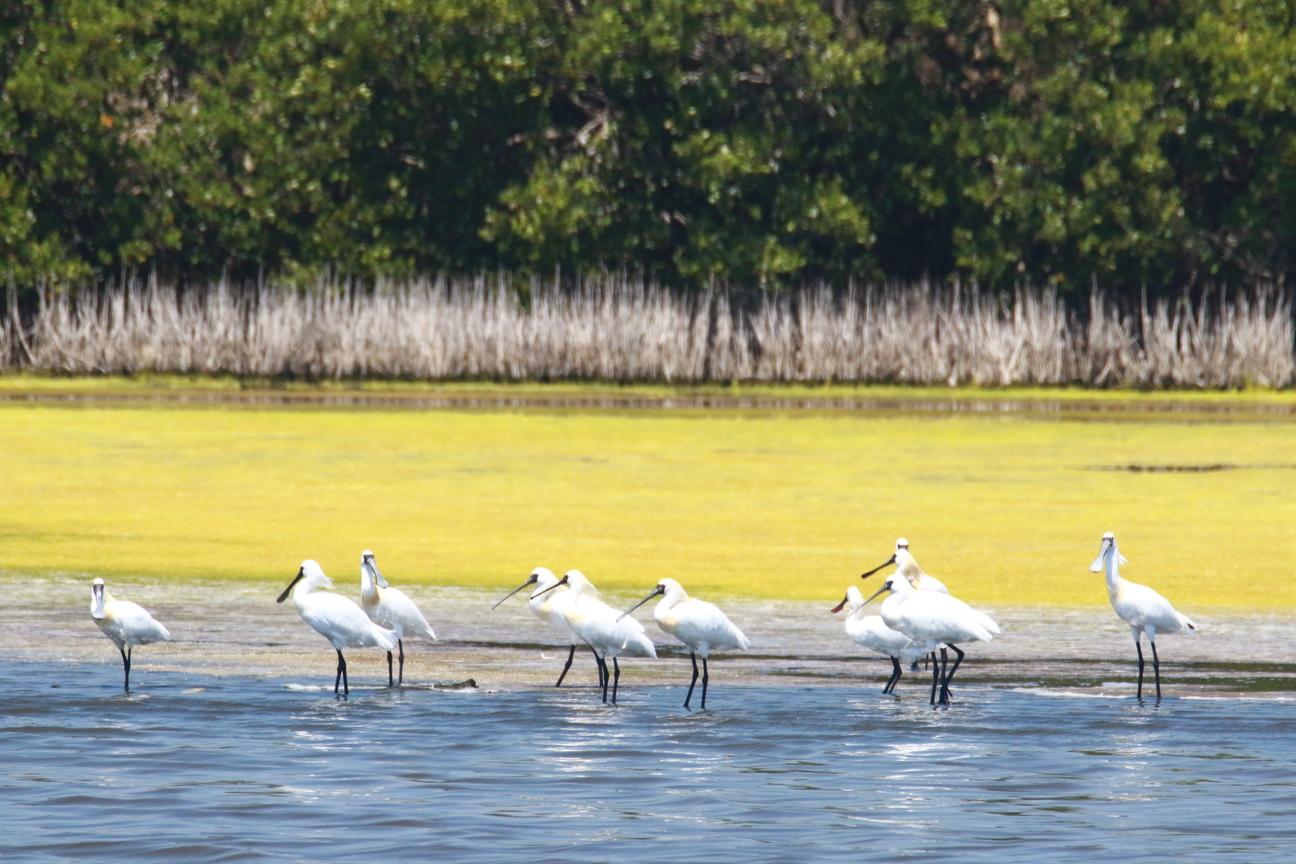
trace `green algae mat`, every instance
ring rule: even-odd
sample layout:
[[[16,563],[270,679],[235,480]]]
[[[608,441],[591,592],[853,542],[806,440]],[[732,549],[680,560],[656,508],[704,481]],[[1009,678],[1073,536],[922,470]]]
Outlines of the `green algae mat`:
[[[581,570],[603,589],[645,592],[666,575],[699,595],[839,600],[845,586],[889,556],[897,536],[907,537],[919,562],[970,603],[993,605],[1106,603],[1102,577],[1087,572],[1104,531],[1114,531],[1130,563],[1123,575],[1156,587],[1189,615],[1195,606],[1296,606],[1296,418],[1287,399],[1269,400],[1281,410],[1257,412],[1244,399],[1237,410],[1125,410],[1121,403],[1063,412],[1029,405],[942,408],[888,401],[884,408],[784,407],[779,402],[709,405],[561,403],[581,389],[555,389],[556,401],[516,402],[512,396],[547,392],[500,387],[434,407],[321,398],[304,402],[143,400],[0,399],[0,579],[52,574],[163,579],[242,579],[285,585],[303,558],[316,558],[345,591],[355,594],[361,550],[372,548],[391,582],[513,588],[536,566]]]

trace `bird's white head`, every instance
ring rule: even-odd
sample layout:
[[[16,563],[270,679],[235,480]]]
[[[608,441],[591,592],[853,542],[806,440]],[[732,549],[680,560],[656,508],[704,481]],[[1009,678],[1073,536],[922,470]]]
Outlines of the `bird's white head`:
[[[895,550],[897,551],[903,550],[907,551],[909,548],[909,541],[905,538],[897,538],[895,546]]]
[[[1103,535],[1099,554],[1089,569],[1095,573],[1102,572],[1106,567],[1110,556],[1114,556],[1114,560],[1121,565],[1126,565],[1130,562],[1120,554],[1113,532],[1108,532]]]
[[[580,571],[574,569],[566,572],[561,582],[569,586],[570,590],[578,595],[586,593],[597,595],[599,592],[588,578],[583,575]]]
[[[361,564],[362,568],[362,572],[366,572],[378,587],[384,588],[389,587],[389,584],[382,575],[376,566],[375,558],[373,552],[369,550],[365,550],[362,554]]]
[[[837,606],[830,610],[831,613],[836,613],[840,611],[844,608],[848,608],[852,614],[860,609],[865,603],[862,593],[855,586],[851,586],[847,588],[845,597]]]
[[[689,599],[687,594],[678,581],[670,578],[663,578],[658,584],[647,596],[619,616],[617,620],[623,618],[653,598],[659,596],[663,596],[663,603],[667,604],[666,609]]]
[[[100,578],[95,578],[92,583],[91,614],[94,619],[101,619],[106,617],[106,586],[104,580]]]
[[[888,578],[881,588],[866,600],[864,601],[865,605],[884,593],[889,594],[907,595],[914,590],[908,581],[904,578],[897,575]]]
[[[307,559],[300,566],[297,574],[277,599],[277,604],[285,601],[299,583],[305,584],[307,591],[332,587],[332,582],[324,573],[319,564],[313,560]]]

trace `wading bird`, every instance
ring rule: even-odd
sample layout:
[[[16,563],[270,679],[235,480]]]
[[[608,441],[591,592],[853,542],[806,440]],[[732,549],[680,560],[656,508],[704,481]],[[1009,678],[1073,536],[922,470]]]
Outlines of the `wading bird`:
[[[621,615],[626,616],[656,596],[663,596],[654,609],[654,619],[660,628],[689,647],[693,674],[683,707],[688,708],[698,678],[697,655],[701,655],[703,661],[701,707],[704,711],[709,677],[707,663],[710,650],[748,649],[750,642],[741,631],[714,604],[690,598],[676,579],[662,579],[650,594]]]
[[[989,642],[1001,631],[993,620],[952,596],[933,591],[914,590],[907,580],[894,574],[866,603],[884,593],[891,593],[880,609],[881,617],[887,626],[904,634],[928,651],[940,645],[941,664],[933,663],[933,686],[931,700],[933,704],[949,705],[950,699],[949,685],[965,655],[956,643],[971,641]],[[957,658],[952,669],[948,668],[947,647],[956,653]],[[939,699],[936,691],[939,682]]]
[[[129,692],[129,678],[132,661],[133,647],[171,639],[169,631],[140,606],[133,602],[116,600],[107,594],[105,582],[97,577],[92,583],[91,615],[101,631],[111,639],[121,654],[124,670],[124,690]]]
[[[895,553],[885,562],[860,576],[865,579],[887,566],[897,564],[897,575],[903,576],[915,590],[933,591],[949,595],[949,590],[945,585],[922,570],[909,550],[909,544],[906,538],[899,538],[896,542]]]
[[[361,570],[361,597],[363,610],[372,622],[395,632],[399,654],[399,677],[396,683],[403,683],[403,667],[405,660],[403,648],[403,636],[406,631],[429,641],[436,641],[436,635],[414,602],[400,590],[390,586],[376,566],[373,552],[367,550],[362,553]],[[387,658],[389,677],[389,686],[393,686],[393,653],[388,649]]]
[[[571,629],[567,622],[563,607],[564,597],[571,590],[565,585],[558,587],[559,579],[547,568],[539,567],[534,570],[526,581],[495,604],[492,609],[496,608],[512,596],[526,588],[534,586],[538,589],[528,597],[528,605],[533,614],[541,620],[549,623],[569,638],[571,644],[569,654],[561,673],[554,686],[560,687],[573,662],[575,649],[581,640]],[[600,688],[604,684],[603,667],[595,653]]]
[[[337,653],[338,662],[335,683],[335,696],[341,685],[343,696],[349,695],[346,661],[341,650],[346,647],[378,647],[390,652],[397,644],[396,632],[375,625],[351,599],[321,589],[330,588],[333,584],[314,560],[304,560],[294,578],[277,599],[276,603],[282,603],[291,595],[299,617],[329,641]]]
[[[1141,646],[1141,636],[1145,632],[1152,648],[1157,700],[1161,700],[1161,689],[1159,677],[1159,662],[1155,641],[1156,634],[1170,634],[1198,629],[1193,621],[1175,610],[1167,600],[1151,588],[1126,581],[1120,577],[1118,566],[1130,563],[1120,554],[1113,533],[1107,532],[1103,537],[1099,556],[1090,567],[1091,572],[1105,572],[1110,601],[1117,615],[1130,626],[1138,655],[1139,671],[1137,698],[1141,698],[1145,664]]]
[[[556,585],[535,594],[535,598],[562,585],[569,588],[559,607],[573,633],[591,647],[599,664],[603,702],[608,702],[607,686],[611,677],[612,689],[611,703],[615,705],[619,678],[618,655],[624,652],[632,656],[657,657],[655,647],[645,634],[643,626],[636,619],[621,620],[616,611],[592,596],[598,591],[580,571],[570,569]],[[613,666],[610,674],[606,662],[610,656]]]
[[[893,672],[882,692],[892,693],[902,675],[901,661],[912,663],[934,648],[914,643],[908,636],[888,627],[879,615],[864,615],[866,604],[860,591],[851,585],[842,602],[829,611],[836,613],[849,605],[849,613],[844,622],[846,634],[854,643],[891,658]]]
[[[903,576],[915,590],[926,590],[946,594],[950,593],[947,587],[934,577],[923,571],[909,551],[909,542],[904,538],[897,538],[894,554],[884,563],[861,575],[861,579],[865,579],[892,563],[897,565],[897,575]],[[916,658],[911,665],[911,671],[915,672],[919,671]],[[931,658],[932,662],[937,662],[934,653]]]

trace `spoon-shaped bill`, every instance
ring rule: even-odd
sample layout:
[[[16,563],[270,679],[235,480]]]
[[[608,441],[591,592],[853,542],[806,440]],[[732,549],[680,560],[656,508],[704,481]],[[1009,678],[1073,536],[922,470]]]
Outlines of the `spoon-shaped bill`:
[[[376,585],[382,588],[386,588],[390,586],[377,567],[372,552],[366,551],[362,557],[362,565],[368,569]]]
[[[849,600],[849,594],[847,594],[841,602],[830,610],[830,613],[836,613],[840,611],[848,604]]]
[[[525,582],[506,595],[499,601],[491,607],[492,611],[504,602],[516,594],[529,586],[536,584],[539,581],[533,573]]]
[[[282,603],[286,600],[297,583],[305,577],[304,568],[299,568],[298,572],[294,578],[279,596],[276,601],[276,603]]]
[[[862,574],[860,578],[865,579],[882,569],[896,562],[896,558],[894,553],[888,560],[869,571]]]
[[[658,585],[651,593],[619,616],[615,621],[620,621],[632,612],[649,601],[654,597],[665,593],[665,589],[662,585]]]

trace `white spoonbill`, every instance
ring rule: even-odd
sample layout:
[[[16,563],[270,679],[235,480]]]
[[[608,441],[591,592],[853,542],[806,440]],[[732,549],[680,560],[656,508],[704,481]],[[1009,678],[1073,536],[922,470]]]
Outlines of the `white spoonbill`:
[[[332,587],[332,582],[324,573],[317,562],[308,559],[302,562],[297,574],[277,599],[276,603],[282,603],[291,595],[298,614],[309,625],[328,640],[337,652],[338,663],[334,689],[337,696],[340,682],[343,696],[349,695],[346,662],[342,652],[344,647],[379,647],[390,652],[397,643],[396,632],[373,624],[357,604],[349,599],[321,589]]]
[[[662,595],[653,612],[655,621],[661,629],[689,647],[693,673],[684,705],[688,709],[698,677],[697,654],[701,655],[703,662],[701,707],[704,711],[709,677],[707,663],[710,650],[746,650],[750,644],[746,636],[712,603],[690,598],[677,580],[667,578],[662,580],[650,594],[622,615],[626,616],[655,596]]]
[[[836,613],[849,606],[849,613],[844,622],[846,634],[853,642],[890,658],[894,672],[884,688],[883,693],[892,693],[902,675],[901,661],[912,663],[928,652],[927,646],[914,644],[908,636],[886,626],[879,615],[864,615],[866,604],[860,591],[851,585],[842,602],[829,611]]]
[[[863,574],[860,578],[865,579],[883,568],[892,564],[897,564],[897,574],[903,576],[917,590],[934,591],[948,595],[950,592],[946,586],[921,568],[909,550],[909,542],[904,538],[899,538],[896,542],[895,552],[886,562]]]
[[[533,585],[538,589],[528,599],[528,605],[533,614],[541,620],[546,621],[559,630],[571,640],[569,654],[562,671],[554,686],[560,687],[573,662],[576,647],[581,641],[568,625],[562,607],[562,598],[569,590],[568,586],[556,587],[560,581],[548,568],[538,567],[531,574],[526,581],[495,604],[492,609],[496,608],[515,594]],[[596,664],[598,664],[599,686],[604,684],[602,667],[595,653]]]
[[[430,641],[436,641],[435,633],[413,600],[401,591],[390,586],[376,566],[373,551],[366,550],[362,553],[361,570],[361,593],[362,607],[371,621],[381,627],[393,630],[396,635],[399,654],[399,676],[397,683],[403,684],[403,667],[405,660],[403,649],[403,636],[406,631]],[[390,649],[387,653],[389,677],[389,686],[393,686],[393,657]]]
[[[938,666],[933,664],[933,688],[931,702],[935,704],[948,705],[950,701],[949,685],[965,655],[956,643],[970,641],[990,642],[1000,631],[996,623],[986,615],[947,594],[931,591],[914,590],[907,580],[894,575],[869,600],[889,591],[891,595],[881,606],[880,615],[887,626],[908,636],[913,642],[928,646],[925,651],[940,645],[942,663]],[[949,669],[946,646],[958,656],[953,668]],[[940,682],[938,700],[936,681]]]
[[[1129,564],[1120,553],[1113,533],[1109,532],[1103,535],[1100,554],[1090,567],[1091,572],[1105,572],[1110,601],[1117,615],[1130,626],[1138,655],[1139,673],[1137,698],[1141,698],[1145,663],[1141,648],[1141,635],[1146,633],[1152,648],[1157,700],[1162,699],[1159,675],[1159,660],[1155,643],[1156,634],[1173,634],[1198,629],[1193,621],[1175,610],[1167,600],[1151,588],[1126,581],[1119,574],[1119,564]]]
[[[624,652],[632,656],[657,657],[655,647],[645,634],[642,624],[633,618],[622,620],[617,611],[596,599],[597,590],[579,570],[569,570],[557,585],[566,585],[570,590],[559,600],[559,606],[572,632],[591,647],[601,668],[602,700],[608,702],[607,688],[610,677],[612,686],[611,703],[615,705],[619,678],[618,655]],[[532,596],[538,598],[541,593],[553,591],[556,585]],[[606,667],[609,656],[612,660],[612,672]]]
[[[170,640],[169,631],[140,606],[133,602],[116,600],[107,594],[104,579],[97,578],[92,582],[91,615],[101,631],[111,639],[121,654],[125,673],[124,690],[129,692],[129,677],[134,646]]]

